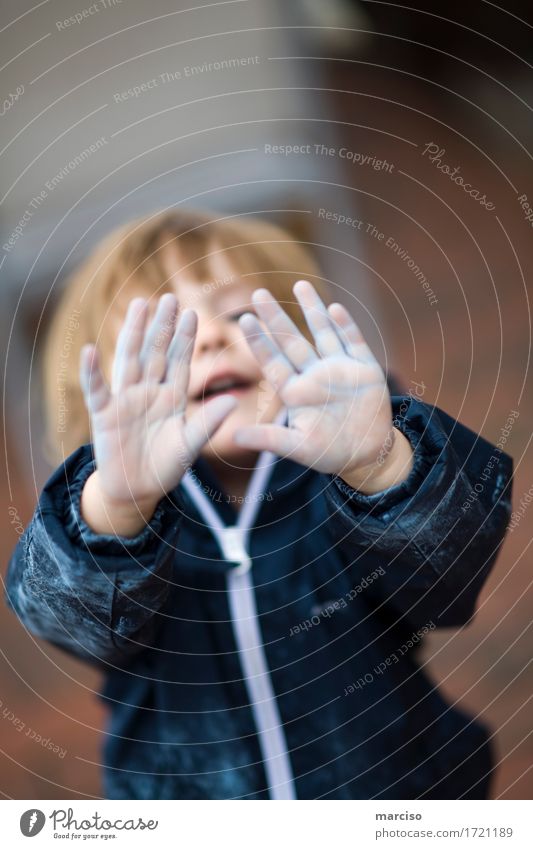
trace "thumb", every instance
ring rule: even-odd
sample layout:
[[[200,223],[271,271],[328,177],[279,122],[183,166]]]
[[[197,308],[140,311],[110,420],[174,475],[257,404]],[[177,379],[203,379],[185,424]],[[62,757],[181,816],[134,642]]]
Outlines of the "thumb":
[[[193,459],[197,456],[202,448],[217,430],[229,414],[239,403],[233,395],[221,395],[203,404],[201,408],[195,412],[185,424],[185,438]]]

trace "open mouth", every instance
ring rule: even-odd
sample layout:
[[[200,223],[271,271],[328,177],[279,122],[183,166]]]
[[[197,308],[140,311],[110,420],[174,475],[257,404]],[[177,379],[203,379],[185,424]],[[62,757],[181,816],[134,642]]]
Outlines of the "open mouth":
[[[218,395],[226,394],[230,394],[238,396],[243,394],[253,386],[252,382],[237,377],[233,378],[229,377],[212,381],[200,392],[195,395],[193,400],[198,401],[202,401],[207,400]]]

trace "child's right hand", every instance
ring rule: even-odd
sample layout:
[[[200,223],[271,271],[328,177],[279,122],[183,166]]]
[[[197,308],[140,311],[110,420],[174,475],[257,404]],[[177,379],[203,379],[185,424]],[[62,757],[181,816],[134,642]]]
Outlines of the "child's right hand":
[[[142,298],[132,300],[118,338],[113,366],[111,389],[107,386],[101,370],[98,352],[94,345],[83,346],[80,359],[80,380],[90,418],[96,470],[86,483],[82,496],[81,507],[84,518],[96,532],[135,536],[150,518],[161,498],[178,484],[187,468],[193,463],[203,447],[238,402],[232,395],[219,396],[207,402],[188,420],[185,415],[189,381],[190,364],[197,328],[197,315],[192,309],[182,311],[176,327],[178,304],[175,296],[167,292],[160,298],[154,317],[147,329],[148,302]]]

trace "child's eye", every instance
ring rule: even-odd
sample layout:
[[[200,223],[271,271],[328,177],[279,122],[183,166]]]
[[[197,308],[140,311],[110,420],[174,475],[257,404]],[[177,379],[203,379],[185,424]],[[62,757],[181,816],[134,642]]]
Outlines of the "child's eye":
[[[242,311],[235,313],[231,314],[229,317],[230,320],[237,321],[240,317],[248,312],[250,312],[250,310],[242,310]]]

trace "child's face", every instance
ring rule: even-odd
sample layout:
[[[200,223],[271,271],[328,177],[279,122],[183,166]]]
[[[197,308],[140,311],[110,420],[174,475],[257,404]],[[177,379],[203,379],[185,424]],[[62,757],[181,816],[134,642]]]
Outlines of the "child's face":
[[[238,404],[204,448],[201,454],[207,458],[217,458],[246,466],[253,461],[249,450],[235,445],[232,439],[233,431],[240,426],[272,421],[281,406],[281,402],[271,385],[266,380],[238,324],[238,317],[248,310],[254,312],[250,296],[259,284],[249,279],[243,280],[233,273],[231,268],[222,256],[214,257],[212,265],[212,278],[201,283],[191,280],[186,273],[176,272],[171,281],[181,309],[189,307],[196,311],[198,318],[198,328],[191,364],[187,413],[193,412],[200,408],[204,398],[215,397],[219,381],[227,381],[227,388],[217,390],[221,394],[230,393],[238,399]]]

